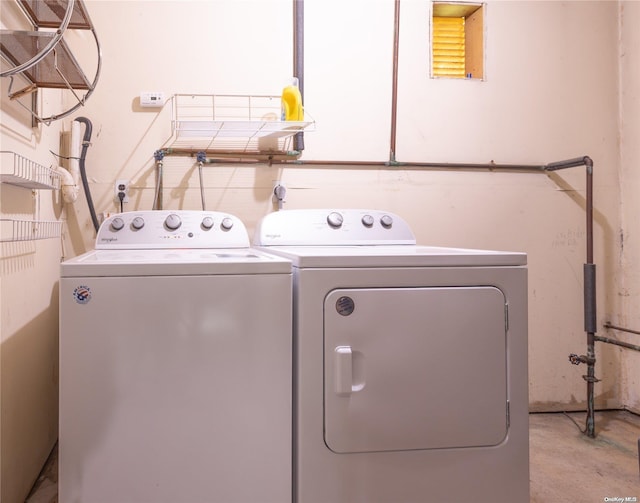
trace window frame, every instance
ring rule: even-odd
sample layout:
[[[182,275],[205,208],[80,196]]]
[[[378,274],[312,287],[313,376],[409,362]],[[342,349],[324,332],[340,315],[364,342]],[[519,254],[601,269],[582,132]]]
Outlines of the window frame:
[[[485,58],[486,2],[465,2],[432,0],[430,7],[429,20],[429,43],[430,51],[429,71],[431,79],[467,79],[484,81],[486,77],[485,64]],[[464,44],[463,55],[465,63],[464,74],[454,75],[439,74],[434,66],[435,62],[434,49],[434,18],[442,18],[440,17],[462,18],[464,27]]]

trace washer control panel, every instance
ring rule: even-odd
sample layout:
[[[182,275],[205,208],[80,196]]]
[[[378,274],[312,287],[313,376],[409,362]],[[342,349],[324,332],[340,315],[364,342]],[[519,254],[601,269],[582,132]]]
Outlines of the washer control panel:
[[[96,240],[96,249],[142,249],[165,248],[243,248],[249,246],[249,237],[244,224],[236,217],[226,213],[210,211],[165,210],[120,213],[105,220],[100,227]]]
[[[393,213],[377,210],[353,209],[338,210],[330,209],[304,209],[302,210],[285,210],[269,214],[260,221],[253,241],[254,245],[264,246],[277,245],[301,246],[310,245],[341,245],[416,244],[416,239],[407,222]]]

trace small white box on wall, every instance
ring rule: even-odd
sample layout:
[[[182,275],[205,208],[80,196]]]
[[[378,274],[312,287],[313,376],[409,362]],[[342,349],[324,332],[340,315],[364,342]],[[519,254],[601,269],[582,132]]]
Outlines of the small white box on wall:
[[[140,107],[160,107],[164,106],[165,102],[165,96],[164,92],[157,91],[153,92],[140,92]]]

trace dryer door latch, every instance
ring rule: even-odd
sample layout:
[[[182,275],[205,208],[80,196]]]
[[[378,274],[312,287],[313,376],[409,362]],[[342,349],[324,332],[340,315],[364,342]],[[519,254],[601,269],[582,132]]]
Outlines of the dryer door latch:
[[[354,359],[362,360],[357,358],[357,352],[354,352],[350,346],[339,346],[334,349],[335,358],[334,362],[335,366],[335,391],[338,396],[349,396],[353,393],[364,389],[364,382],[353,382],[359,380],[354,378],[354,371],[357,375],[357,368],[354,369]]]

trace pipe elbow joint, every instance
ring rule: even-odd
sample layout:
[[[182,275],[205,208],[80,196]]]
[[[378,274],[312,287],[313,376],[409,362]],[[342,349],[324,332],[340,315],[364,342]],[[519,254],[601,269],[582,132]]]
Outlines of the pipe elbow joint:
[[[593,172],[593,161],[589,156],[585,156],[583,159],[585,165],[588,173],[589,174],[591,175]]]
[[[61,190],[64,202],[69,203],[74,203],[77,199],[79,192],[79,188],[71,173],[65,169],[61,167],[57,167],[57,171],[60,175],[62,179]]]

